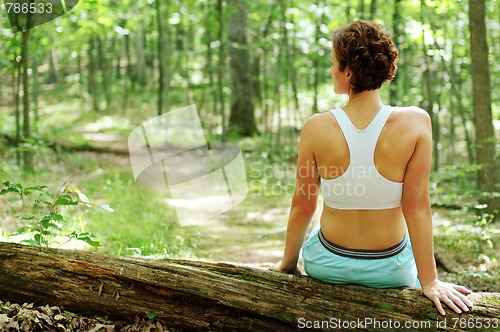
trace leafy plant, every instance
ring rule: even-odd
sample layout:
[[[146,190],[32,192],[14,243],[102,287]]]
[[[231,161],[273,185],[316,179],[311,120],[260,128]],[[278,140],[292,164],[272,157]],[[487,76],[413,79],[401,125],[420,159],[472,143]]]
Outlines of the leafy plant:
[[[67,207],[80,205],[84,205],[88,207],[92,205],[89,201],[86,195],[74,186],[70,186],[71,181],[65,181],[55,194],[50,193],[47,186],[33,186],[25,187],[20,183],[14,183],[7,181],[2,184],[3,188],[0,191],[0,195],[12,193],[19,195],[26,214],[19,218],[27,223],[17,231],[16,235],[28,233],[34,233],[33,238],[21,241],[23,243],[43,247],[49,247],[50,241],[63,232],[63,226],[66,222],[65,218],[61,211],[61,207]],[[65,235],[69,240],[78,240],[83,241],[92,246],[100,246],[100,243],[94,240],[94,235],[86,232],[80,233],[73,232]],[[113,211],[110,207],[106,205],[100,206],[109,211]],[[28,198],[32,199],[28,204]]]
[[[149,320],[153,320],[156,316],[160,314],[160,312],[146,312],[146,314]]]

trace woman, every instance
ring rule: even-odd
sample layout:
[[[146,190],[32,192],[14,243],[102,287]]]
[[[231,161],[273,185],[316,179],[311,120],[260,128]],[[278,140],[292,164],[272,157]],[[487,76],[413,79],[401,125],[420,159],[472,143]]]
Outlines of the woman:
[[[416,107],[394,107],[383,104],[379,92],[383,83],[395,77],[398,53],[389,35],[380,25],[365,21],[358,21],[334,31],[330,70],[335,93],[349,95],[349,101],[343,108],[312,116],[303,126],[300,142],[296,186],[290,213],[283,259],[270,269],[286,273],[300,273],[297,267],[298,258],[311,218],[316,210],[319,187],[323,193],[324,205],[319,225],[314,228],[303,249],[304,269],[310,277],[337,284],[360,284],[370,287],[385,288],[407,286],[421,287],[425,296],[432,300],[440,313],[444,315],[442,302],[458,313],[469,310],[473,303],[464,295],[472,292],[465,287],[443,282],[438,279],[433,252],[432,220],[428,187],[431,162],[432,143],[430,118],[424,110]]]

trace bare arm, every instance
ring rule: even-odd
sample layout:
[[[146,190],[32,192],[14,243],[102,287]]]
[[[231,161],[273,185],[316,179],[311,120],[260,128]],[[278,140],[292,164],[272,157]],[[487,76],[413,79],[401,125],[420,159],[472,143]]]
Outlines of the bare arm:
[[[415,120],[412,124],[418,129],[418,139],[412,157],[408,163],[405,174],[403,188],[402,207],[412,244],[415,259],[418,271],[418,277],[422,285],[424,294],[434,302],[439,312],[443,315],[445,314],[441,304],[442,301],[459,314],[462,310],[468,312],[468,307],[473,305],[463,294],[468,294],[472,291],[462,286],[445,283],[438,280],[433,248],[433,238],[432,217],[429,193],[429,178],[431,166],[432,142],[432,134],[430,118],[424,110],[414,111]]]
[[[281,261],[270,269],[286,273],[299,273],[297,267],[298,257],[306,235],[308,227],[316,209],[319,189],[319,179],[313,151],[313,147],[314,121],[308,120],[304,125],[301,135],[297,165],[296,186],[291,206],[288,223],[284,253]]]

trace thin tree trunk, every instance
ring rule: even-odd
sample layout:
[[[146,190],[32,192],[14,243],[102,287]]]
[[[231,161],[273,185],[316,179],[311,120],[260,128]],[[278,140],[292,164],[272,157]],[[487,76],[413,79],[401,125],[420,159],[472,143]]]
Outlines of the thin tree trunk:
[[[377,4],[377,0],[371,0],[370,9],[370,20],[374,20],[376,18]]]
[[[261,66],[260,62],[262,58],[258,55],[254,55],[253,60],[251,64],[252,88],[253,90],[256,104],[260,107],[262,107],[262,101],[261,74],[260,70]]]
[[[470,0],[469,5],[471,64],[473,103],[476,154],[477,162],[480,166],[477,176],[477,186],[480,191],[492,193],[498,191],[498,168],[495,159],[495,147],[496,143],[492,120],[491,97],[491,92],[488,57],[488,47],[486,39],[485,10],[485,0]],[[498,215],[500,207],[500,197],[492,198],[487,200],[491,214],[496,210]]]
[[[204,9],[206,15],[204,24],[205,34],[202,39],[205,41],[206,53],[205,58],[206,60],[205,73],[208,77],[208,84],[203,86],[203,100],[205,100],[208,91],[208,104],[206,112],[207,116],[203,116],[201,112],[204,112],[204,107],[199,107],[200,118],[205,118],[211,120],[207,122],[208,131],[212,133],[214,122],[212,118],[216,112],[217,106],[217,94],[215,76],[214,54],[212,46],[215,38],[212,34],[212,21],[210,20],[214,14],[212,9],[214,9],[212,2],[207,2]]]
[[[99,61],[98,62],[99,68],[101,72],[101,78],[102,78],[101,82],[104,94],[106,104],[105,108],[106,112],[109,109],[111,101],[110,88],[110,81],[108,75],[108,68],[106,52],[104,49],[103,42],[100,37],[96,38],[97,45],[97,49]]]
[[[99,97],[97,88],[96,71],[96,58],[94,53],[95,49],[95,44],[94,40],[95,40],[93,36],[90,36],[88,43],[89,43],[88,52],[89,61],[88,66],[88,90],[92,103],[92,107],[94,111],[100,111],[99,102]]]
[[[158,89],[157,114],[160,115],[163,113],[164,101],[164,56],[163,43],[162,20],[160,4],[160,0],[155,0],[155,4],[157,27],[158,36],[157,45],[157,59],[159,68]]]
[[[77,54],[76,60],[77,62],[77,68],[79,76],[79,96],[81,104],[81,110],[85,109],[85,91],[84,72],[82,62],[82,49],[80,49]]]
[[[220,108],[221,124],[221,140],[225,142],[226,126],[225,106],[224,89],[224,82],[225,60],[225,55],[224,50],[225,46],[224,39],[224,17],[223,0],[217,0],[217,7],[218,27],[219,27],[217,36],[219,43],[218,61],[217,74],[217,94]]]
[[[255,121],[253,99],[251,74],[249,70],[250,66],[250,60],[249,47],[247,39],[247,19],[248,11],[247,4],[242,0],[229,0],[228,5],[230,12],[228,23],[228,36],[230,60],[231,92],[231,110],[229,122],[231,127],[237,134],[245,136],[251,136],[257,132]]]
[[[147,83],[147,73],[146,58],[144,52],[145,47],[144,42],[144,28],[139,22],[137,28],[135,35],[135,47],[136,63],[134,75],[133,83],[138,82],[140,86],[145,86]]]
[[[36,132],[38,131],[39,117],[39,106],[40,84],[40,76],[38,70],[38,62],[35,58],[32,71],[33,77],[33,106],[34,116],[33,127],[32,131]]]
[[[345,16],[346,14],[346,19],[349,23],[352,19],[352,12],[351,14],[352,8],[352,0],[347,0],[346,3]]]
[[[402,53],[403,44],[401,43],[401,39],[404,35],[403,30],[403,26],[401,11],[401,0],[394,0],[393,13],[393,25],[394,43],[400,54]],[[398,63],[398,70],[397,74],[392,81],[390,85],[390,105],[397,105],[401,102],[398,98],[398,89],[400,77],[405,74],[405,69],[401,64],[401,60],[399,65]]]
[[[273,126],[275,117],[273,112],[271,116],[271,139],[270,141],[273,152],[281,151],[282,118],[281,113],[282,104],[281,103],[281,90],[283,66],[283,59],[282,61],[285,45],[283,36],[279,37],[280,42],[278,47],[278,51],[276,67],[275,72],[275,81],[274,98],[275,113],[277,117],[277,126],[275,136],[274,134]],[[279,8],[281,16],[280,23],[280,33],[283,33],[286,22],[285,21],[285,15],[286,7],[283,0],[278,0]],[[274,144],[274,136],[276,141]]]
[[[436,171],[439,169],[439,164],[440,152],[438,148],[440,141],[440,126],[438,114],[434,109],[434,104],[436,103],[434,91],[435,87],[435,80],[433,74],[434,70],[430,67],[434,66],[429,56],[424,31],[422,28],[421,36],[422,48],[425,66],[425,69],[423,73],[422,88],[426,97],[424,101],[424,108],[430,115],[432,124],[433,144],[433,170]],[[421,0],[421,22],[425,22],[425,11],[427,7],[424,0]]]
[[[359,16],[360,19],[364,19],[365,17],[365,1],[363,0],[358,0],[359,2],[359,8],[358,12]]]
[[[23,140],[27,140],[31,138],[31,130],[30,107],[29,79],[29,48],[30,28],[22,32],[23,40],[22,47],[22,51],[21,58],[22,56],[23,78],[23,99]],[[26,171],[33,171],[33,151],[29,148],[24,151],[23,156],[23,169]]]
[[[473,164],[475,159],[473,144],[469,130],[467,124],[468,124],[468,120],[466,117],[465,110],[461,96],[462,96],[462,87],[461,82],[459,86],[457,89],[457,96],[458,111],[463,128],[467,150],[467,154],[468,160],[470,164]]]
[[[272,123],[270,123],[270,99],[269,76],[271,75],[265,75],[268,71],[268,61],[269,47],[265,44],[264,44],[262,52],[262,66],[263,70],[260,70],[264,73],[262,76],[262,82],[263,90],[262,88],[263,110],[263,116],[264,134],[267,135],[272,136]],[[262,40],[265,42],[271,28],[274,18],[275,13],[277,6],[272,6],[268,17],[267,22],[262,34]],[[255,59],[259,59],[259,55],[257,54]]]
[[[129,84],[133,89],[135,81],[134,83],[133,69],[131,51],[131,45],[130,34],[126,34],[125,36],[124,34],[124,47],[125,55],[127,63],[126,71],[128,82],[131,83],[126,85],[128,88]]]
[[[298,128],[299,125],[303,123],[304,120],[301,118],[300,105],[298,95],[299,94],[298,90],[298,83],[297,72],[294,60],[295,59],[295,55],[294,51],[297,49],[296,44],[295,28],[292,35],[292,43],[291,48],[293,51],[288,50],[287,54],[289,58],[290,67],[289,67],[291,80],[292,96],[294,104],[294,108],[293,117],[294,119],[293,124],[294,128]],[[294,20],[292,15],[291,22],[293,24],[295,24]],[[293,132],[294,140],[296,135]],[[297,146],[296,145],[291,146]]]
[[[22,62],[17,62],[17,54],[15,54],[14,60],[16,68],[17,73],[17,77],[13,81],[15,82],[14,87],[14,94],[15,98],[14,102],[15,106],[15,120],[16,132],[15,136],[16,156],[16,163],[19,167],[21,164],[21,156],[19,146],[22,140],[21,129],[21,114],[20,97],[22,74]]]
[[[47,62],[49,67],[48,71],[48,75],[47,82],[50,83],[57,83],[58,81],[57,77],[58,79],[57,71],[54,58],[54,54],[55,50],[51,49],[47,54]]]
[[[319,84],[320,79],[319,78],[320,73],[322,72],[320,64],[320,55],[315,52],[313,55],[313,64],[314,74],[313,89],[314,93],[312,113],[314,114],[318,112]],[[321,25],[324,20],[324,10],[322,14],[320,20],[317,20],[315,30],[315,39],[317,43],[322,36],[321,29]],[[318,0],[316,4],[318,8],[322,8],[324,5],[323,1]]]

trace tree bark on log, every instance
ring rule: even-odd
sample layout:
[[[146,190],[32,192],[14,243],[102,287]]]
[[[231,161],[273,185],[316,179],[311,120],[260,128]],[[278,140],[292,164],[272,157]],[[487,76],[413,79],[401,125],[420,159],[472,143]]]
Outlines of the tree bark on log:
[[[427,321],[430,329],[436,328],[436,322],[443,321],[430,301],[421,295],[420,291],[412,288],[386,289],[372,289],[360,286],[339,286],[324,283],[305,276],[288,275],[247,267],[228,264],[166,259],[154,260],[110,256],[83,251],[40,248],[0,242],[0,298],[4,300],[61,306],[78,314],[104,316],[114,320],[130,320],[137,315],[145,316],[147,312],[158,312],[155,318],[174,328],[189,330],[288,331],[299,329],[299,323],[328,322],[324,329],[332,328],[334,323],[356,321],[362,324],[355,327],[367,330],[377,329],[375,325],[366,325],[366,318],[380,323],[392,321],[394,325],[407,322]],[[459,315],[447,311],[447,329],[460,330],[459,324],[453,325],[453,318],[487,320],[492,322],[500,316],[500,293],[475,293],[469,296],[476,303],[470,313]]]

